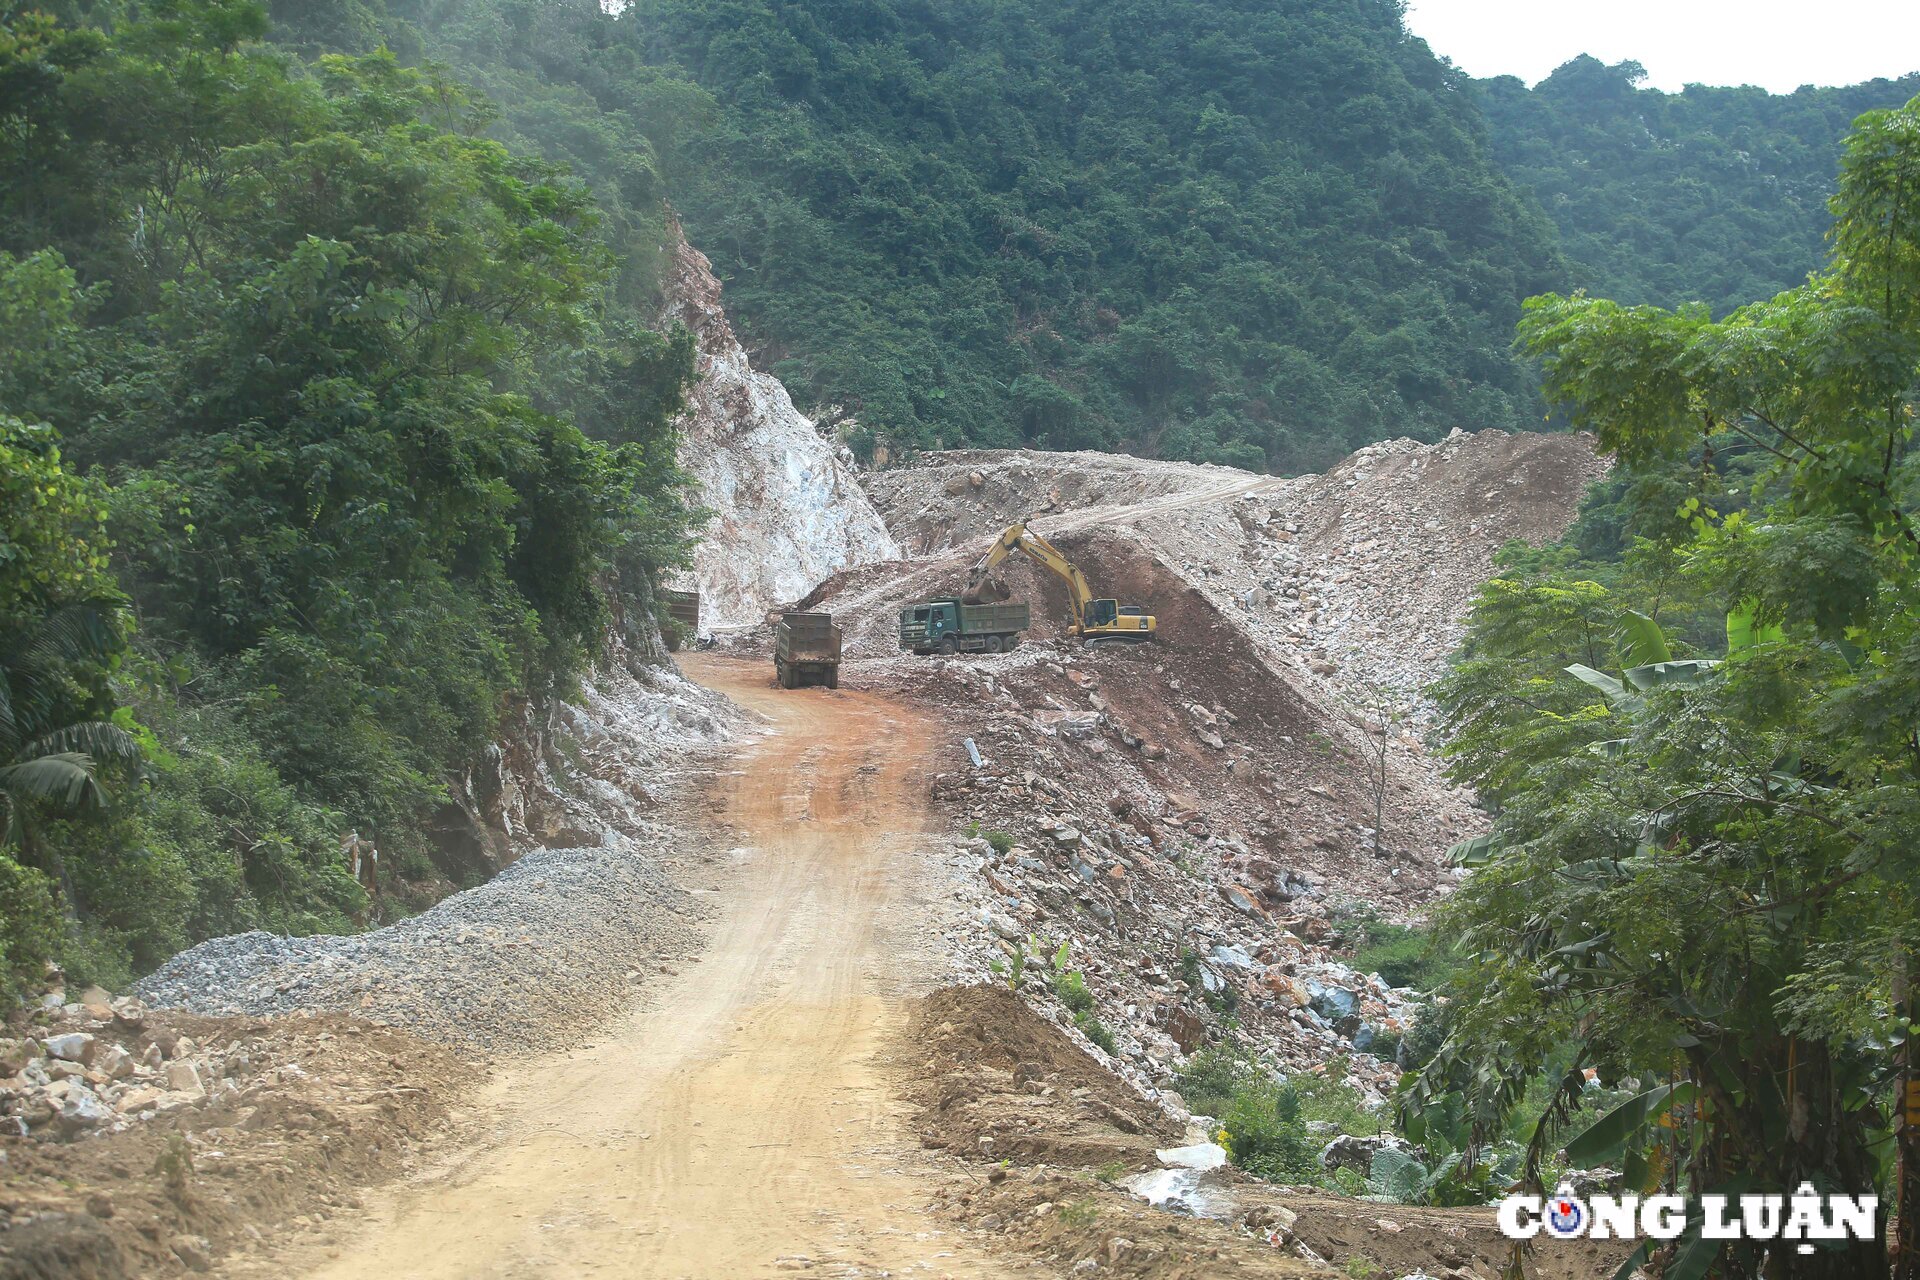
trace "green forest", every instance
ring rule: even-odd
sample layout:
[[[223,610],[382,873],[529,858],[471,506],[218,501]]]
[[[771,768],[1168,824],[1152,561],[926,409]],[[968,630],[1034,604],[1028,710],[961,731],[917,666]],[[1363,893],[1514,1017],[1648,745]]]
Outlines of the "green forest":
[[[1912,1170],[1912,1129],[1901,1139],[1901,1048],[1920,1032],[1911,993],[1919,988],[1920,667],[1920,469],[1912,449],[1920,335],[1920,96],[1901,108],[1862,114],[1847,141],[1830,225],[1833,260],[1805,284],[1716,317],[1703,302],[1670,309],[1570,294],[1529,299],[1520,342],[1542,365],[1548,395],[1619,460],[1563,544],[1513,549],[1474,607],[1465,644],[1435,690],[1451,777],[1474,788],[1496,816],[1492,832],[1455,848],[1457,863],[1475,869],[1439,913],[1436,929],[1454,957],[1437,1049],[1400,1093],[1407,1132],[1466,1153],[1454,1170],[1469,1182],[1498,1137],[1517,1137],[1516,1160],[1497,1177],[1542,1186],[1552,1160],[1618,1169],[1628,1190],[1813,1187],[1888,1195],[1901,1145]],[[1754,1242],[1714,1240],[1691,1207],[1688,1232],[1660,1258],[1663,1276],[1861,1277],[1887,1274],[1885,1241],[1829,1242],[1789,1259]],[[1587,1070],[1630,1086],[1603,1116],[1590,1111]]]
[[[653,333],[635,307],[625,227],[563,170],[487,136],[492,109],[439,70],[405,67],[389,52],[302,60],[266,42],[267,14],[246,0],[184,0],[59,17],[10,11],[0,54],[0,848],[0,957],[8,987],[35,979],[51,953],[80,978],[118,983],[199,938],[242,930],[343,931],[378,915],[338,852],[345,832],[366,832],[406,879],[435,879],[426,822],[446,796],[444,780],[491,741],[507,705],[563,692],[602,648],[610,580],[637,591],[685,554],[688,513],[670,425],[693,362],[689,340]]]
[[[843,427],[855,448],[980,445],[1110,449],[1285,472],[1320,469],[1361,444],[1398,434],[1434,439],[1456,426],[1533,427],[1546,412],[1532,367],[1510,347],[1519,298],[1576,287],[1627,301],[1730,307],[1795,286],[1820,265],[1840,142],[1855,115],[1906,101],[1920,79],[1793,93],[1695,87],[1674,96],[1636,87],[1640,69],[1576,59],[1538,86],[1463,78],[1409,32],[1388,0],[1094,4],[775,3],[770,0],[637,0],[613,16],[582,0],[281,0],[273,37],[306,53],[391,47],[407,59],[441,59],[498,105],[495,134],[566,165],[636,228],[657,219],[667,199],[721,274],[736,326],[802,406]]]
[[[1840,143],[1855,118],[1872,109],[1898,106],[1920,92],[1920,74],[1838,88],[1807,88],[1780,96],[1752,87],[1691,86],[1676,95],[1640,87],[1645,70],[1631,62],[1610,66],[1586,56],[1567,63],[1530,90],[1512,76],[1475,83],[1489,127],[1493,156],[1504,173],[1532,194],[1555,224],[1568,285],[1629,304],[1648,303],[1669,307],[1698,301],[1721,313],[1800,285],[1825,261]]]

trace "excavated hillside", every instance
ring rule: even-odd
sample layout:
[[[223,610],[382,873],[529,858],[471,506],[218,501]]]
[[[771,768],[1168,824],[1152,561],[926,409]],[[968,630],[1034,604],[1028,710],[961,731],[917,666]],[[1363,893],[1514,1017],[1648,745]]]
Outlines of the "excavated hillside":
[[[917,558],[846,568],[798,602],[836,615],[851,659],[841,678],[935,706],[951,734],[934,790],[957,826],[975,833],[974,925],[951,941],[973,972],[1066,943],[1116,1041],[1112,1053],[1088,1047],[1147,1094],[1171,1102],[1172,1069],[1205,1044],[1231,1038],[1296,1069],[1348,1059],[1354,1085],[1382,1099],[1397,1074],[1392,1060],[1412,997],[1342,962],[1342,921],[1361,911],[1415,918],[1456,883],[1442,853],[1484,825],[1471,796],[1448,784],[1419,735],[1422,687],[1436,675],[1497,549],[1512,537],[1537,542],[1563,533],[1587,484],[1604,470],[1589,438],[1486,431],[1427,445],[1401,439],[1366,448],[1324,475],[1293,479],[1103,455],[992,451],[929,455],[866,480],[897,541]],[[925,658],[898,653],[896,611],[912,601],[955,594],[994,533],[1021,517],[1083,568],[1099,590],[1157,615],[1160,640],[1144,647],[1088,649],[1064,637],[1065,586],[1025,557],[1013,556],[996,575],[1033,608],[1034,624],[1014,653]]]
[[[681,424],[680,464],[697,481],[702,505],[713,513],[702,533],[690,579],[679,584],[701,590],[703,628],[728,628],[761,623],[769,605],[801,595],[825,576],[846,565],[893,558],[900,552],[859,484],[850,452],[819,435],[776,378],[752,367],[721,306],[721,287],[707,258],[687,243],[675,226],[665,274],[663,323],[684,325],[697,338],[699,379]]]
[[[1468,605],[1489,574],[1494,552],[1511,538],[1538,544],[1563,534],[1586,487],[1606,470],[1588,434],[1456,433],[1435,445],[1399,438],[1363,448],[1324,474],[1282,480],[1224,468],[1080,453],[985,451],[923,454],[907,466],[867,477],[867,486],[897,542],[925,559],[957,550],[964,559],[980,540],[1023,518],[1045,536],[1098,526],[1131,528],[1184,581],[1235,615],[1257,642],[1280,658],[1348,693],[1383,685],[1409,694],[1429,681],[1458,639]]]

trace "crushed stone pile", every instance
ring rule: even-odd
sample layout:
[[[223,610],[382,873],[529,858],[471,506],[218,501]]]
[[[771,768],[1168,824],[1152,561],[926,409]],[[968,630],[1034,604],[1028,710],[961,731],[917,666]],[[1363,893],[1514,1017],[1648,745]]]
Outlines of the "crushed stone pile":
[[[600,847],[542,850],[524,856],[487,883],[443,900],[421,914],[364,935],[284,937],[258,931],[210,940],[181,953],[136,985],[138,994],[151,1003],[218,1015],[276,1016],[305,1011],[347,1012],[377,1024],[405,1027],[433,1041],[487,1051],[536,1049],[618,1007],[631,985],[697,951],[702,906],[672,882],[661,865],[679,851],[680,833],[658,830]]]
[[[902,466],[866,474],[862,479],[897,542],[914,558],[926,558],[994,536],[1014,521],[1043,518],[1044,527],[1057,528],[1066,513],[1132,508],[1143,515],[1161,501],[1272,483],[1271,479],[1233,468],[1207,464],[1170,463],[1092,451],[958,450],[919,453]]]
[[[582,843],[550,848],[532,846],[492,878],[388,927],[355,936],[284,937],[259,931],[208,940],[172,958],[135,987],[147,1003],[219,1015],[269,1016],[318,1011],[349,1013],[379,1024],[407,1027],[436,1042],[481,1050],[519,1051],[539,1048],[620,1005],[633,983],[697,950],[702,904],[671,878],[674,866],[712,857],[711,839],[664,825],[657,812],[669,794],[700,782],[710,770],[711,753],[751,729],[729,701],[663,667],[601,671],[557,720],[559,740],[541,755],[545,787],[565,801],[565,831]]]
[[[1382,834],[1372,828],[1373,796],[1356,784],[1354,757],[1366,739],[1323,708],[1287,698],[1288,686],[1246,670],[1245,687],[1266,693],[1229,706],[1193,697],[1198,654],[1179,669],[1151,650],[1063,650],[1045,644],[979,660],[905,659],[857,664],[861,683],[888,684],[940,705],[955,736],[933,790],[956,828],[973,834],[959,844],[973,874],[953,886],[973,914],[945,938],[961,980],[979,980],[1024,967],[1023,994],[1122,1078],[1178,1111],[1173,1075],[1192,1055],[1218,1043],[1253,1049],[1286,1070],[1316,1070],[1335,1057],[1348,1059],[1349,1082],[1382,1104],[1398,1076],[1396,1055],[1417,997],[1354,968],[1342,954],[1344,911],[1364,905],[1403,919],[1452,887],[1434,850],[1479,828],[1481,818],[1458,790],[1430,791],[1411,738],[1390,750]],[[1111,1054],[1094,1046],[1052,982],[1051,964],[1064,943],[1066,968],[1084,974],[1096,1017],[1114,1036]],[[1256,657],[1226,643],[1217,663]],[[982,754],[976,768],[962,738]]]
[[[1419,696],[1455,646],[1472,599],[1491,572],[1494,553],[1512,538],[1537,544],[1563,535],[1587,486],[1607,469],[1590,434],[1514,434],[1490,429],[1429,444],[1403,438],[1367,446],[1324,474],[1283,480],[1225,468],[1078,453],[983,451],[923,455],[911,465],[871,475],[865,481],[899,542],[923,556],[891,598],[902,604],[925,596],[928,583],[957,590],[972,559],[1013,519],[1033,515],[1033,529],[1050,539],[1101,525],[1133,528],[1188,587],[1236,613],[1246,632],[1289,668],[1289,679],[1323,687],[1348,702],[1400,702],[1417,720],[1425,712]],[[875,565],[861,572],[874,595],[889,570]]]
[[[363,1188],[393,1174],[444,1123],[451,1094],[471,1084],[480,1074],[465,1056],[401,1031],[325,1015],[277,1020],[211,1018],[149,1007],[136,998],[69,989],[56,972],[52,987],[10,1019],[0,1049],[0,1157],[6,1191],[0,1198],[0,1275],[116,1277],[204,1272],[229,1253],[261,1245],[275,1226],[293,1228],[355,1209]]]

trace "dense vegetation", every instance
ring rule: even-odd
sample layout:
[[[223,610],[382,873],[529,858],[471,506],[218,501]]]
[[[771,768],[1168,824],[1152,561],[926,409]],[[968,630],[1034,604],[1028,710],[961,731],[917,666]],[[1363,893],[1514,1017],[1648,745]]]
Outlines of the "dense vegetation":
[[[580,183],[487,137],[488,107],[441,73],[406,68],[384,53],[301,62],[262,43],[268,16],[249,0],[160,0],[45,16],[9,8],[0,53],[0,783],[9,827],[0,854],[6,979],[27,981],[52,949],[85,976],[115,981],[201,936],[250,928],[343,929],[370,909],[338,852],[349,829],[376,839],[389,864],[426,872],[424,821],[445,798],[444,780],[486,745],[508,703],[563,691],[603,641],[610,574],[637,590],[683,552],[685,517],[670,421],[691,366],[690,342],[646,330],[623,265],[629,247]]]
[[[660,182],[726,280],[730,310],[803,403],[857,413],[856,440],[1109,447],[1290,469],[1318,465],[1382,435],[1535,421],[1531,384],[1507,349],[1520,298],[1558,282],[1547,223],[1495,171],[1464,83],[1405,32],[1391,0],[981,3],[640,0],[612,18],[588,0],[392,0],[375,21],[368,6],[284,5],[282,36],[297,43],[390,40],[448,60],[505,104],[508,120],[605,187],[644,185],[614,171],[614,158]]]
[[[1632,62],[1609,66],[1582,56],[1530,89],[1512,76],[1476,82],[1477,95],[1490,125],[1493,152],[1503,171],[1533,194],[1556,225],[1572,285],[1626,304],[1706,302],[1717,314],[1798,285],[1823,262],[1839,145],[1853,119],[1865,111],[1896,106],[1920,91],[1920,75],[1837,88],[1808,88],[1778,96],[1756,88],[1691,86],[1676,95],[1639,87],[1645,71]]]
[[[1861,117],[1847,145],[1834,207],[1833,263],[1812,282],[1714,320],[1703,304],[1670,311],[1575,296],[1532,299],[1521,338],[1545,368],[1548,394],[1620,458],[1623,470],[1595,499],[1569,546],[1517,561],[1482,594],[1459,662],[1440,687],[1453,774],[1499,807],[1495,831],[1459,851],[1475,867],[1440,921],[1466,959],[1451,983],[1445,1042],[1404,1095],[1413,1133],[1437,1122],[1479,1144],[1502,1132],[1547,1077],[1549,1093],[1530,1134],[1526,1178],[1565,1140],[1575,1163],[1610,1162],[1636,1190],[1675,1185],[1688,1194],[1800,1185],[1862,1194],[1889,1186],[1899,1049],[1916,1028],[1910,1005],[1920,914],[1914,833],[1920,823],[1920,472],[1912,447],[1920,362],[1920,101]],[[1882,1243],[1821,1242],[1809,1255],[1699,1237],[1697,1222],[1663,1274],[1835,1278],[1886,1274]],[[1570,1114],[1589,1094],[1584,1069],[1635,1087],[1635,1096],[1583,1131]]]
[[[1311,468],[1380,436],[1537,422],[1532,378],[1507,348],[1520,297],[1569,284],[1630,302],[1707,301],[1719,310],[1796,285],[1817,266],[1840,137],[1858,112],[1901,102],[1919,85],[1886,82],[1778,96],[1751,89],[1638,90],[1636,67],[1576,59],[1531,92],[1512,79],[1466,82],[1407,34],[1393,3],[1219,0],[931,5],[918,0],[637,0],[613,16],[586,0],[280,0],[274,37],[306,52],[392,46],[405,59],[442,58],[502,106],[497,133],[571,165],[621,221],[646,231],[668,195],[725,279],[733,318],[806,406],[857,414],[853,442],[1083,445],[1286,469]]]

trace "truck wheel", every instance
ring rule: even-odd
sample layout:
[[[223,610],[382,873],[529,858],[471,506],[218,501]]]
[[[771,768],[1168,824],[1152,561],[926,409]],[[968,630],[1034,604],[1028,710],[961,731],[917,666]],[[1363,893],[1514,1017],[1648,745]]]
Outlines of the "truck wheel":
[[[825,685],[830,689],[835,689],[839,688],[838,672],[837,668],[829,670],[825,678]]]
[[[990,653],[999,653],[1003,651],[1004,645],[1002,637],[998,635],[989,635],[985,642],[986,651]]]
[[[958,644],[956,638],[950,635],[942,638],[938,645],[938,653],[947,656],[952,656],[958,652]]]
[[[776,673],[779,686],[788,689],[794,687],[792,681],[792,674],[788,666],[783,662],[776,661]]]
[[[1018,646],[1020,639],[1017,635],[1010,635],[1005,638],[1004,650],[1008,652],[1014,651]]]

